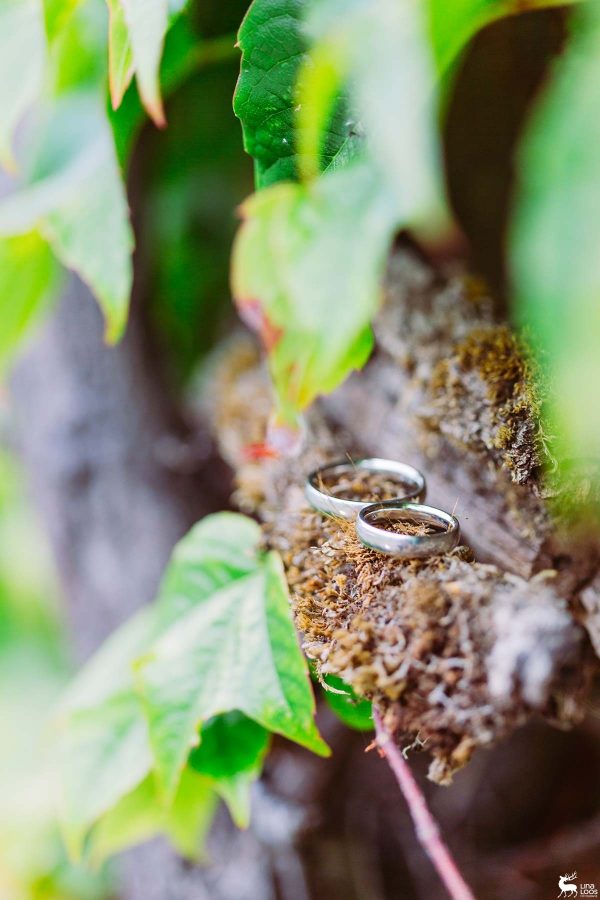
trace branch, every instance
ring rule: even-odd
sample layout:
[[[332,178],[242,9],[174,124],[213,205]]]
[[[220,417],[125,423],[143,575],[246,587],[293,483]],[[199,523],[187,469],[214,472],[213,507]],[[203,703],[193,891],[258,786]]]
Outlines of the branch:
[[[446,785],[478,747],[491,744],[537,714],[565,727],[583,716],[592,667],[584,632],[566,606],[570,590],[561,579],[567,567],[530,578],[529,565],[539,549],[538,523],[545,537],[550,527],[539,511],[542,502],[526,484],[513,484],[519,496],[513,495],[507,473],[495,472],[480,452],[462,452],[462,463],[453,458],[454,481],[450,482],[446,452],[426,458],[417,455],[418,419],[409,399],[417,391],[414,372],[411,385],[400,362],[376,357],[359,378],[341,388],[347,403],[337,402],[338,392],[306,416],[305,444],[296,458],[248,460],[247,446],[263,442],[271,399],[267,376],[252,346],[242,339],[229,342],[215,371],[207,414],[222,452],[236,472],[237,490],[233,501],[262,519],[268,545],[282,553],[296,622],[305,650],[322,674],[335,674],[384,710],[393,707],[402,733],[423,738],[432,757],[429,778]],[[465,484],[459,515],[467,537],[473,532],[485,562],[474,562],[466,549],[416,564],[369,552],[356,540],[353,529],[314,512],[305,504],[302,489],[306,473],[328,459],[344,458],[347,454],[399,458],[418,465],[426,474],[433,504],[453,511],[461,470]],[[529,513],[530,554],[523,552],[518,567],[525,575],[513,574],[501,561],[514,563],[513,543],[529,546],[514,522],[514,511]],[[400,297],[388,313],[402,324],[386,329],[388,343],[409,328]],[[432,282],[420,307],[448,301],[448,288]],[[491,566],[483,544],[493,548],[499,566]],[[513,535],[499,547],[496,538],[498,532]],[[452,330],[445,320],[438,322],[440,334]],[[371,417],[376,405],[383,411],[386,415]],[[334,427],[343,414],[343,429]]]
[[[424,796],[416,782],[408,765],[385,726],[380,712],[374,707],[373,712],[377,743],[392,770],[407,804],[414,823],[417,837],[421,845],[430,859],[453,900],[474,900],[474,896],[461,874],[448,848],[442,839],[438,825],[428,807]]]

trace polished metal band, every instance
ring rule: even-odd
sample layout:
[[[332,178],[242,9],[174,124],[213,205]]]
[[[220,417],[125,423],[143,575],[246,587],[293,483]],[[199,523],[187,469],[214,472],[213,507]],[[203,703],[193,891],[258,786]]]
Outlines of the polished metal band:
[[[353,521],[363,507],[368,506],[373,500],[352,500],[340,498],[328,492],[323,486],[324,479],[338,478],[354,472],[358,469],[385,475],[398,482],[398,496],[397,501],[420,500],[424,499],[426,491],[425,479],[421,472],[412,466],[393,460],[378,458],[366,458],[353,461],[341,461],[325,465],[314,471],[307,477],[305,485],[305,495],[309,503],[316,509],[328,515]]]
[[[372,550],[402,558],[425,558],[444,554],[456,547],[460,537],[460,529],[458,521],[453,515],[439,509],[421,504],[393,500],[372,504],[362,508],[356,520],[356,533],[361,542]],[[398,521],[405,522],[415,525],[427,525],[437,529],[433,534],[415,535],[394,532],[382,527],[383,523],[391,524]]]

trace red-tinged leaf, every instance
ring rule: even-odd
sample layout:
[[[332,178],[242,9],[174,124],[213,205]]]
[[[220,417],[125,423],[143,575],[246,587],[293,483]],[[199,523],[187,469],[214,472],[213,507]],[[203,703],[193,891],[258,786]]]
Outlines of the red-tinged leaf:
[[[253,331],[259,336],[263,345],[268,353],[272,350],[283,335],[283,329],[274,325],[264,313],[259,300],[238,300],[237,305],[240,316],[243,322]]]
[[[165,36],[168,25],[168,0],[110,0],[113,4],[118,2],[122,9],[122,17],[127,29],[131,56],[135,70],[137,84],[142,101],[146,109],[158,127],[164,127],[166,123],[159,85],[159,70]],[[120,74],[116,73],[115,78],[118,84]]]
[[[397,218],[396,206],[367,161],[327,174],[312,185],[279,184],[267,189],[247,200],[242,210],[243,221],[233,251],[232,288],[243,318],[261,335],[267,352],[278,402],[277,416],[280,424],[297,425],[298,412],[310,404],[317,395],[333,390],[354,369],[364,365],[373,343],[369,324],[381,301],[380,283]]]

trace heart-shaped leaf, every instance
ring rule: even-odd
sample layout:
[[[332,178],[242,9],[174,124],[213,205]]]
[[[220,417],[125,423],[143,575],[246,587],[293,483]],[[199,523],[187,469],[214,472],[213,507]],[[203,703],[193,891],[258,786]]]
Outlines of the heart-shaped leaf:
[[[286,585],[279,557],[273,553],[262,553],[255,544],[251,556],[240,560],[245,570],[219,587],[207,593],[205,584],[213,579],[214,565],[203,549],[204,540],[210,534],[213,542],[227,541],[226,523],[215,515],[195,528],[182,544],[190,567],[181,566],[179,579],[166,579],[160,602],[176,602],[170,591],[179,592],[182,580],[193,593],[194,582],[199,588],[194,605],[155,642],[151,649],[136,665],[138,690],[145,710],[156,772],[166,796],[172,796],[190,751],[197,740],[202,723],[221,713],[238,710],[264,727],[325,755],[329,752],[314,725],[314,701],[305,661],[299,648],[290,613]]]

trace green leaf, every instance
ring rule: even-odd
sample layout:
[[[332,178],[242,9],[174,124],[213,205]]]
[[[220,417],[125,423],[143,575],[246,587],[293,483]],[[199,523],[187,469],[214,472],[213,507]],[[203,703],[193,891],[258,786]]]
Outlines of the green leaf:
[[[64,4],[62,8],[63,15],[59,18],[60,26],[53,36],[50,45],[48,70],[45,77],[47,98],[59,98],[66,93],[87,90],[101,95],[103,101],[107,69],[107,48],[106,13],[102,0],[87,2],[78,1]]]
[[[216,779],[242,772],[253,772],[261,765],[269,743],[269,732],[256,722],[239,712],[231,711],[209,720],[201,727],[201,744],[192,750],[189,759],[189,765],[197,771]]]
[[[120,0],[107,0],[109,9],[109,80],[110,92],[113,109],[117,109],[121,103],[125,92],[132,79],[134,71],[134,62],[123,6]]]
[[[309,172],[315,168],[311,158],[316,146],[315,134],[326,120],[328,103],[347,81],[352,105],[364,130],[372,158],[389,190],[395,192],[399,209],[406,224],[424,221],[430,225],[443,216],[439,153],[436,129],[436,88],[433,65],[428,44],[422,5],[410,0],[314,0],[309,5],[307,29],[312,39],[311,55],[301,73],[298,98],[300,108],[299,127],[304,135],[303,162]]]
[[[325,684],[335,690],[324,690],[325,699],[330,707],[342,722],[351,728],[360,731],[373,731],[372,708],[371,702],[357,696],[350,686],[345,683],[341,678],[331,675],[324,675]]]
[[[206,859],[204,843],[217,809],[218,799],[212,783],[187,767],[182,774],[180,784],[169,812],[167,820],[163,828],[171,843],[180,854],[191,861],[200,862]]]
[[[296,77],[308,47],[303,30],[303,18],[307,5],[305,0],[254,0],[240,28],[239,43],[242,52],[241,71],[234,99],[234,110],[242,123],[245,150],[255,159],[256,187],[262,188],[280,181],[296,179],[298,166],[294,120],[297,103],[295,92]],[[345,104],[341,102],[335,110],[332,119],[327,115],[328,128],[320,145],[319,169],[325,170],[335,166],[340,153],[349,154],[356,140],[353,130],[354,123],[348,117]]]
[[[118,842],[120,833],[127,830],[126,814],[130,807],[126,796],[150,774],[152,763],[144,716],[133,686],[132,664],[134,659],[146,650],[167,624],[177,617],[177,608],[159,610],[154,606],[142,610],[112,635],[81,671],[65,693],[58,709],[55,740],[58,751],[59,790],[61,797],[61,826],[72,857],[80,857],[88,830],[108,811],[115,812],[114,837],[113,826],[101,829],[101,838],[95,852],[102,857],[110,852],[110,841]],[[130,839],[141,826],[141,816],[132,812]],[[161,804],[160,811],[147,809],[147,817],[155,823],[157,816],[163,821],[165,810]]]
[[[76,711],[100,708],[128,691],[132,685],[132,663],[144,654],[169,626],[185,615],[194,605],[237,578],[242,578],[254,571],[256,554],[262,533],[256,522],[242,515],[224,512],[207,518],[196,525],[174,549],[155,603],[139,612],[118,629],[103,645],[81,671],[63,696],[59,712],[63,718]]]
[[[169,624],[174,623],[201,604],[211,598],[213,594],[233,582],[253,574],[256,570],[258,549],[262,538],[261,529],[255,521],[237,513],[221,512],[204,518],[177,544],[166,571],[157,599],[157,608],[162,631]]]
[[[0,7],[0,164],[9,169],[15,169],[12,147],[13,132],[25,112],[42,89],[46,50],[41,0],[3,0]]]
[[[327,752],[313,722],[314,704],[304,661],[296,642],[278,558],[260,551],[261,530],[255,522],[239,514],[221,513],[205,518],[176,546],[155,603],[139,613],[112,636],[79,675],[62,700],[56,725],[56,740],[59,764],[62,828],[72,856],[80,856],[91,828],[92,853],[101,858],[158,830],[168,834],[180,851],[191,856],[197,848],[196,832],[212,813],[216,794],[224,798],[239,826],[248,824],[250,784],[259,776],[269,739],[266,728],[279,731],[320,752]],[[179,790],[173,782],[168,798],[162,789],[157,796],[151,773],[156,766],[156,732],[150,745],[144,710],[162,694],[166,703],[150,708],[152,725],[172,724],[177,733],[168,735],[170,746],[176,744],[175,782],[184,771]],[[168,699],[193,705],[204,695],[216,708],[205,716],[195,716],[192,729],[186,732],[187,710],[166,706]],[[140,699],[133,689],[135,672],[159,678],[162,665],[168,665],[162,681]],[[204,803],[188,795],[190,768],[202,774]],[[182,653],[173,666],[163,654],[172,639],[180,644]],[[201,718],[203,743],[193,753]],[[237,602],[219,606],[220,598],[237,596]],[[236,655],[235,648],[248,640],[248,651]],[[219,695],[213,688],[224,677],[227,683]],[[185,632],[191,640],[181,641],[177,633]],[[198,652],[207,666],[196,665]],[[197,684],[198,697],[187,690]],[[220,709],[227,694],[233,699]],[[247,716],[229,710],[243,708]],[[206,625],[201,636],[193,630]]]
[[[85,667],[63,697],[59,712],[57,735],[62,801],[62,827],[72,856],[79,856],[88,830],[101,815],[121,800],[126,793],[149,774],[152,762],[148,747],[147,730],[139,702],[133,691],[132,665],[168,627],[198,602],[235,578],[242,578],[255,568],[256,548],[260,539],[260,528],[251,519],[224,512],[199,524],[191,534],[196,534],[195,549],[190,556],[190,541],[184,540],[175,549],[156,603],[153,607],[142,610],[113,635]]]
[[[238,38],[242,56],[240,75],[234,98],[234,110],[242,123],[245,150],[255,159],[256,186],[261,187],[283,180],[294,178],[296,173],[293,139],[293,86],[298,68],[300,56],[306,49],[301,33],[303,0],[256,0],[251,5],[240,27]]]
[[[293,423],[297,411],[306,407],[319,394],[333,390],[354,369],[364,365],[373,343],[369,324],[380,303],[380,285],[393,232],[398,222],[398,207],[369,163],[363,162],[327,174],[309,185],[280,184],[251,197],[242,207],[243,223],[234,245],[232,281],[234,295],[243,318],[260,333],[269,352],[269,363],[278,398],[280,418]]]
[[[209,517],[198,524],[174,549],[155,603],[137,613],[113,634],[109,638],[79,673],[63,696],[58,715],[64,718],[76,711],[100,708],[132,688],[132,663],[145,653],[167,628],[188,612],[193,606],[236,578],[242,578],[254,571],[257,548],[261,539],[261,532],[257,523],[247,517],[232,513],[224,512]]]
[[[379,305],[384,264],[394,232],[404,224],[438,232],[445,218],[435,123],[435,85],[433,67],[427,47],[425,21],[419,5],[408,0],[332,0],[292,5],[255,0],[239,34],[244,55],[235,106],[244,126],[246,149],[256,157],[258,187],[301,173],[308,180],[327,169],[316,182],[304,186],[278,185],[249,200],[242,208],[243,222],[235,245],[232,263],[232,289],[244,320],[259,332],[267,349],[281,420],[289,425],[317,395],[335,389],[353,369],[364,365],[373,343],[369,324]],[[310,51],[297,21],[307,12]],[[299,126],[295,140],[291,118],[295,113]],[[343,128],[339,129],[339,111],[344,111]],[[340,101],[347,88],[350,103]],[[295,27],[298,39],[290,40]]]
[[[314,699],[291,619],[284,576],[279,558],[273,553],[263,554],[255,547],[251,555],[236,553],[231,539],[230,522],[237,517],[239,529],[248,531],[249,522],[244,517],[224,514],[207,517],[179,545],[179,571],[165,579],[160,602],[178,604],[183,584],[195,600],[194,606],[164,633],[137,665],[138,689],[146,711],[155,769],[165,795],[172,796],[191,748],[197,742],[200,725],[217,714],[238,710],[267,729],[281,734],[323,755],[328,752],[314,725]],[[230,561],[224,572],[220,557],[221,545]],[[217,587],[209,587],[223,580],[228,571],[233,575]],[[210,539],[211,551],[207,556],[206,543]]]
[[[135,658],[145,652],[152,640],[160,634],[163,624],[154,606],[142,610],[113,633],[77,675],[63,696],[59,710],[59,715],[66,716],[73,711],[97,708],[101,707],[113,698],[127,692],[132,687],[132,663]]]
[[[82,0],[43,0],[45,26],[48,39],[51,43],[56,38],[68,22],[71,16],[75,11],[77,7],[81,4]]]
[[[173,93],[195,69],[198,64],[198,58],[203,51],[200,41],[187,16],[176,17],[167,33],[160,70],[160,80],[164,96]],[[129,158],[134,140],[145,120],[145,113],[137,92],[128,89],[117,109],[110,109],[110,118],[113,129],[118,158],[121,164],[125,165]]]
[[[59,258],[67,267],[78,273],[96,295],[106,319],[105,337],[108,343],[115,343],[123,333],[127,318],[132,279],[131,255],[133,248],[133,238],[128,219],[128,211],[122,185],[115,170],[114,159],[107,159],[96,171],[96,180],[87,182],[84,194],[77,197],[72,195],[68,202],[63,201],[60,208],[50,213],[41,227]]]
[[[306,55],[299,72],[295,90],[297,101],[295,109],[298,168],[302,180],[311,180],[321,172],[343,167],[353,160],[363,150],[362,129],[348,111],[343,124],[343,131],[325,165],[323,163],[323,151],[331,141],[330,134],[336,126],[335,113],[348,73],[349,62],[346,45],[347,36],[338,30],[326,40],[322,41]]]
[[[159,86],[159,70],[165,35],[167,30],[169,5],[168,0],[110,0],[111,18],[111,37],[113,41],[113,52],[111,56],[111,89],[114,84],[113,103],[117,106],[129,81],[124,82],[123,63],[125,59],[125,75],[129,73],[132,62],[135,69],[138,88],[144,105],[157,125],[163,126],[165,122]],[[118,14],[115,8],[120,3],[122,14]],[[128,33],[128,42],[125,33],[125,25]]]
[[[180,855],[193,862],[206,862],[204,843],[216,810],[217,796],[209,780],[186,768],[171,807],[165,808],[158,798],[154,779],[151,775],[101,818],[91,832],[88,848],[90,859],[97,866],[113,855],[158,834],[166,835]]]
[[[552,80],[535,110],[521,149],[519,187],[511,237],[512,271],[519,319],[528,327],[528,334],[550,384],[547,431],[557,438],[557,453],[562,461],[585,458],[597,459],[600,454],[600,414],[597,393],[600,371],[600,160],[597,149],[600,132],[600,11],[596,3],[582,5],[569,49],[556,63]]]
[[[88,91],[70,94],[48,107],[44,123],[36,142],[37,154],[27,181],[0,202],[0,236],[13,236],[38,228],[62,263],[79,274],[96,296],[105,314],[107,339],[114,342],[122,332],[126,321],[132,280],[131,257],[133,242],[124,188],[116,161],[113,140],[100,96]]]
[[[132,693],[125,692],[110,698],[102,705],[92,709],[82,709],[71,712],[67,720],[60,724],[58,738],[58,762],[60,777],[60,793],[59,802],[61,825],[69,852],[74,859],[80,858],[85,836],[90,826],[104,813],[145,778],[150,769],[151,760],[148,747],[147,728],[136,698]]]
[[[191,751],[188,764],[191,768],[211,778],[215,789],[228,805],[235,823],[240,827],[248,827],[250,815],[250,787],[260,774],[264,757],[268,748],[270,735],[262,726],[238,712],[230,712],[208,721],[201,729],[201,745]]]
[[[530,0],[526,3],[515,0],[450,0],[427,0],[431,44],[438,72],[443,77],[447,76],[454,66],[462,51],[474,35],[485,26],[501,18],[543,8],[564,6],[577,0]]]
[[[0,240],[0,317],[2,324],[0,332],[0,368],[8,360],[19,343],[50,297],[57,282],[57,267],[48,245],[37,232],[30,232],[19,236]]]
[[[260,769],[255,772],[241,772],[213,781],[213,787],[227,806],[234,824],[239,828],[245,829],[250,825],[251,811],[251,787],[260,775]]]

